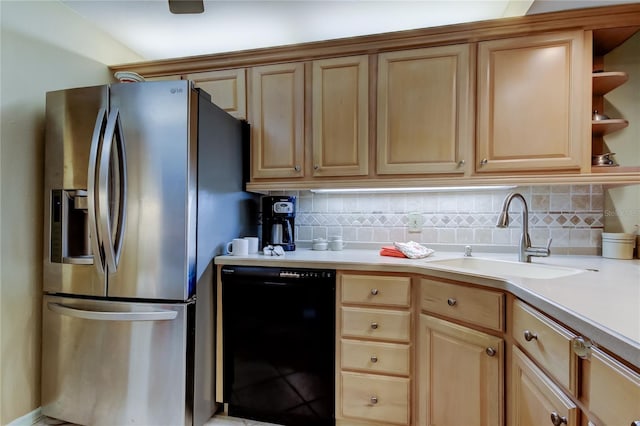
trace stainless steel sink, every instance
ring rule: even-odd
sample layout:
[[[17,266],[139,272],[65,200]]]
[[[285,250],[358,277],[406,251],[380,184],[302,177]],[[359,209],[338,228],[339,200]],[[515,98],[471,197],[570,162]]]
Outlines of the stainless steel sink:
[[[486,276],[505,277],[515,277],[541,279],[550,279],[573,275],[583,272],[583,270],[566,267],[530,263],[506,261],[473,257],[457,258],[430,261],[429,265],[468,273]]]

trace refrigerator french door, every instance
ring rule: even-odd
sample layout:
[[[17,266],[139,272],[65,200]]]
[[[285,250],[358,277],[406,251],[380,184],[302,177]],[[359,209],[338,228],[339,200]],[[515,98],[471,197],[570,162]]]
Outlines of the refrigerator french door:
[[[47,92],[45,163],[45,212],[42,407],[45,415],[80,424],[129,424],[152,425],[203,424],[215,410],[213,263],[212,259],[231,238],[253,231],[247,207],[253,198],[243,191],[243,124],[212,104],[206,94],[192,88],[189,81],[129,83]]]

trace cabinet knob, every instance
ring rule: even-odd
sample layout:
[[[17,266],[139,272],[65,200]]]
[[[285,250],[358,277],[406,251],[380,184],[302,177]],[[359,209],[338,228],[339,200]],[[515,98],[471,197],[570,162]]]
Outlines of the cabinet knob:
[[[294,168],[295,172],[300,172],[301,168],[299,165],[295,165]]]
[[[585,338],[581,336],[579,336],[572,339],[572,349],[575,354],[582,359],[589,359],[591,354],[591,348],[593,344],[590,340]],[[637,425],[640,426],[640,423]]]
[[[567,424],[568,422],[566,417],[564,417],[560,416],[557,412],[552,412],[550,416],[551,421],[554,426],[559,426],[563,424]]]
[[[377,288],[373,288],[372,290],[371,288],[371,295],[375,295],[374,296],[378,294],[379,292]]]
[[[494,348],[490,347],[487,347],[485,352],[486,352],[487,355],[491,357],[495,356],[497,352]]]
[[[458,163],[458,167],[461,167],[465,165],[466,163],[467,162],[463,159],[464,160],[460,160]]]
[[[316,164],[315,166],[314,164],[314,170],[319,170],[320,168],[320,166]]]
[[[378,399],[377,396],[371,396],[370,399],[371,404],[376,404],[378,403]]]
[[[449,306],[453,306],[457,304],[457,300],[453,298],[449,298],[447,299],[447,303]]]
[[[538,336],[534,333],[529,330],[525,330],[524,332],[524,336],[525,340],[529,342],[533,340],[537,340]]]
[[[480,162],[481,167],[482,165],[486,165],[488,162],[489,161],[485,158],[483,158]]]
[[[378,324],[377,322],[373,322],[372,324],[371,322],[371,329],[375,329],[374,330],[378,328]]]
[[[370,358],[371,362],[373,363],[377,363],[378,359],[379,358],[375,355],[372,355]]]

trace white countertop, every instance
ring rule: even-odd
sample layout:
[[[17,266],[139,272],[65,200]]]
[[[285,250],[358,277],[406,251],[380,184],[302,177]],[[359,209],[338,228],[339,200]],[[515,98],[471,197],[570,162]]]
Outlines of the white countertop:
[[[532,263],[552,265],[581,269],[579,273],[558,278],[544,279],[523,278],[514,276],[494,276],[470,274],[460,269],[430,263],[439,260],[463,257],[461,253],[438,251],[425,259],[411,259],[380,256],[379,250],[351,249],[340,251],[314,251],[303,247],[280,257],[265,256],[261,254],[244,256],[220,256],[215,258],[215,264],[315,268],[410,273],[422,274],[468,282],[508,291],[562,322],[577,332],[640,368],[640,260],[620,260],[603,258],[598,256],[571,256],[555,255],[545,258],[533,258]],[[473,257],[517,262],[517,254],[493,253],[474,253]]]

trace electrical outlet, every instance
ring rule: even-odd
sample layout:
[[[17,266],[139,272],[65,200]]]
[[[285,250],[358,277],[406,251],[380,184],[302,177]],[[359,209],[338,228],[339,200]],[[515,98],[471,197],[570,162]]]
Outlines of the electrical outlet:
[[[408,214],[408,233],[422,233],[422,228],[424,221],[422,214],[416,212]]]

